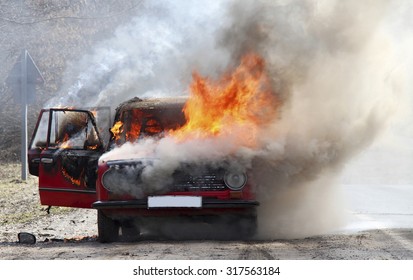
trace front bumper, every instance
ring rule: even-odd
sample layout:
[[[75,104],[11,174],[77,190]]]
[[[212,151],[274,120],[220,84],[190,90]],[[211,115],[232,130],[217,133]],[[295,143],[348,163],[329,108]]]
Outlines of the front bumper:
[[[203,199],[201,209],[211,209],[234,208],[252,208],[257,206],[260,204],[256,201],[252,200],[230,200],[208,199]],[[92,204],[92,208],[100,210],[105,209],[148,209],[148,203],[147,199],[139,199],[135,200],[115,201],[97,201]]]

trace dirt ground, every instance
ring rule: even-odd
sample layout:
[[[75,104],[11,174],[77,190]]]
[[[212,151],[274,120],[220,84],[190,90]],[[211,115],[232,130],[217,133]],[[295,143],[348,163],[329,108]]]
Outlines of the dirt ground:
[[[109,244],[102,244],[97,241],[96,210],[73,209],[54,207],[47,214],[47,207],[40,205],[37,189],[37,177],[31,177],[25,182],[21,181],[19,166],[12,164],[3,164],[0,170],[0,206],[2,210],[0,214],[0,259],[4,260],[97,259],[162,259],[166,260],[177,259],[244,259],[255,260],[276,259],[295,260],[304,259],[308,260],[315,259],[359,260],[374,259],[413,260],[413,229],[374,230],[347,234],[337,234],[290,240],[210,240],[202,238],[192,239],[161,238],[150,234],[143,236],[142,240],[133,243],[123,242],[117,242]],[[36,238],[36,244],[23,244],[18,242],[18,235],[21,231],[33,234]]]
[[[52,207],[47,214],[47,207],[40,204],[37,186],[37,177],[29,176],[28,181],[21,181],[20,165],[14,164],[1,164],[0,173],[0,206],[2,210],[0,213],[0,224],[1,228],[0,235],[0,242],[16,242],[20,232],[26,232],[34,234],[38,241],[44,241],[48,239],[57,239],[72,238],[78,236],[92,236],[97,235],[96,220],[96,214],[95,210],[78,209],[59,207]]]

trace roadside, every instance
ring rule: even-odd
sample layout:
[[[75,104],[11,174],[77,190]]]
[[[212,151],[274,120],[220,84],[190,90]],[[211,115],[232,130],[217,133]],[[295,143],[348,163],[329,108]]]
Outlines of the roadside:
[[[40,204],[37,186],[37,177],[29,176],[27,181],[20,180],[20,165],[16,164],[1,164],[0,169],[0,190],[1,194],[0,201],[0,224],[1,228],[0,235],[0,242],[17,242],[18,233],[23,232],[27,232],[35,235],[38,241],[90,236],[97,236],[96,215],[96,211],[94,210],[59,207],[52,207],[48,214],[47,207]]]

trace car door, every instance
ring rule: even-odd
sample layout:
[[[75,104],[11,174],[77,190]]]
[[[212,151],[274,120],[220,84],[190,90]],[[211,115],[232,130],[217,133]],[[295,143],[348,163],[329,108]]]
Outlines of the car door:
[[[30,145],[28,155],[30,173],[39,177],[39,191],[41,204],[53,206],[62,206],[86,208],[91,208],[91,204],[96,201],[96,184],[98,160],[104,150],[103,144],[99,134],[93,114],[86,110],[62,109],[50,109],[48,110],[42,110],[34,133]]]

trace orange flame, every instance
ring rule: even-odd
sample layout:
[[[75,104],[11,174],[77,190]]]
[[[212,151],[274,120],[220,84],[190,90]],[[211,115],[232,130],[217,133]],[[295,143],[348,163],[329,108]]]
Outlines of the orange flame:
[[[97,145],[89,145],[88,144],[87,149],[92,150],[97,150],[99,146]]]
[[[60,149],[66,149],[71,148],[71,145],[69,139],[70,141],[69,137],[70,138],[68,134],[66,133],[65,132],[63,139],[61,141],[57,141],[57,145],[58,144]]]
[[[255,136],[257,130],[259,126],[267,123],[275,117],[278,100],[272,92],[269,79],[266,72],[264,59],[258,55],[253,53],[249,53],[243,57],[240,64],[232,73],[226,74],[218,81],[213,81],[208,78],[203,78],[197,73],[193,73],[193,81],[190,87],[191,94],[184,108],[184,112],[187,122],[184,126],[177,130],[170,133],[178,139],[182,141],[189,138],[204,138],[226,134],[232,134],[234,129],[244,128],[248,135],[243,135],[246,144],[254,146],[256,141]]]
[[[121,135],[121,134],[123,131],[123,122],[119,121],[117,121],[112,127],[110,130],[112,132],[113,136],[116,141],[120,139]]]
[[[73,185],[80,186],[81,184],[81,180],[79,179],[74,178],[68,174],[68,173],[63,167],[62,172],[63,176],[69,180]]]

